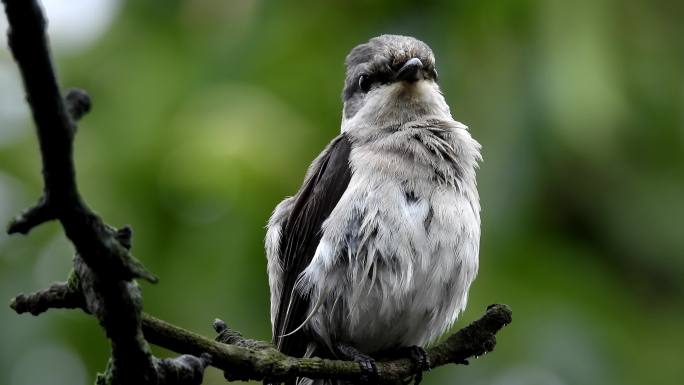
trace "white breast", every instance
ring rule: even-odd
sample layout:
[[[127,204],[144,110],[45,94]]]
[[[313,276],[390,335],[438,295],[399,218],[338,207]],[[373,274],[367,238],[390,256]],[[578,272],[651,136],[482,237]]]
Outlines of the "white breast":
[[[477,272],[480,229],[479,206],[473,171],[479,156],[477,143],[471,138],[463,126],[456,126],[448,134],[438,138],[454,158],[444,160],[444,154],[431,153],[429,139],[422,138],[417,144],[412,132],[388,132],[386,137],[378,137],[354,147],[350,158],[353,174],[349,186],[323,227],[323,236],[312,262],[302,275],[299,288],[311,294],[315,312],[308,326],[324,341],[342,341],[351,343],[362,351],[371,352],[401,346],[424,345],[442,334],[455,320],[466,304],[468,289]],[[448,164],[454,161],[458,162],[458,170]]]

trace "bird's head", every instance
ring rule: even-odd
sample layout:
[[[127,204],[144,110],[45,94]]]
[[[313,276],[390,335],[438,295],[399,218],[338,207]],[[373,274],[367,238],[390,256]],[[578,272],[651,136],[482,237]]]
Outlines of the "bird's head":
[[[346,59],[346,77],[343,95],[344,104],[343,119],[343,132],[346,125],[361,121],[373,124],[393,124],[411,121],[425,115],[451,115],[437,83],[437,73],[434,56],[429,46],[423,42],[411,37],[395,35],[381,35],[353,48]]]

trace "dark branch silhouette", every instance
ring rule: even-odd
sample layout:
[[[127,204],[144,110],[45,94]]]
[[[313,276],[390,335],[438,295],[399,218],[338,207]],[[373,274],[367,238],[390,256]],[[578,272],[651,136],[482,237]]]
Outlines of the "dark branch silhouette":
[[[76,121],[90,109],[90,99],[84,91],[70,91],[65,100],[60,91],[51,60],[45,29],[45,20],[37,2],[24,0],[3,0],[9,25],[8,38],[11,51],[19,67],[37,131],[42,158],[44,186],[43,193],[37,204],[16,217],[8,227],[8,233],[27,233],[33,228],[47,221],[58,220],[76,250],[73,273],[79,282],[80,299],[86,309],[98,319],[111,343],[111,359],[104,374],[98,377],[98,384],[201,384],[204,369],[210,361],[209,354],[198,357],[190,356],[162,360],[153,356],[142,334],[142,300],[140,291],[134,279],[143,278],[151,282],[157,281],[129,252],[130,242],[130,229],[119,230],[107,225],[85,204],[77,189],[73,159],[73,140],[76,129]],[[55,284],[48,292],[64,292]],[[62,289],[71,287],[67,283]]]
[[[205,367],[211,365],[224,370],[228,380],[259,380],[280,381],[295,377],[348,379],[357,381],[363,375],[357,362],[307,358],[293,358],[280,353],[269,343],[246,339],[218,319],[214,323],[218,342],[170,324],[142,312],[142,296],[135,279],[144,279],[154,284],[158,279],[130,254],[132,232],[129,227],[116,229],[108,225],[86,205],[77,188],[73,158],[73,139],[76,132],[76,122],[91,109],[91,101],[85,90],[71,90],[63,97],[52,65],[42,12],[36,0],[3,0],[9,24],[9,46],[19,67],[38,135],[42,160],[44,185],[43,194],[35,205],[17,216],[8,226],[7,232],[26,234],[42,223],[53,220],[59,221],[67,237],[75,247],[74,268],[66,282],[53,284],[47,289],[28,295],[19,295],[9,303],[16,312],[37,315],[52,308],[80,309],[96,317],[111,343],[111,358],[104,374],[98,375],[97,384],[201,384]],[[467,359],[494,350],[495,334],[511,321],[511,311],[506,305],[491,305],[483,317],[428,350],[431,366],[436,367],[450,363],[467,364]],[[410,359],[378,362],[381,383],[398,383],[412,376],[414,371]],[[158,359],[151,354],[148,342],[185,355],[173,359]]]

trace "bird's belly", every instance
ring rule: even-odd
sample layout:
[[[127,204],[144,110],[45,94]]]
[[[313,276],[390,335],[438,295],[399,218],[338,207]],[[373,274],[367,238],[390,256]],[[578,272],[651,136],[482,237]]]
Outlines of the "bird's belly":
[[[324,236],[312,266],[326,261],[320,267],[317,286],[320,307],[312,318],[312,327],[317,334],[326,340],[347,342],[366,352],[374,352],[401,346],[424,345],[438,337],[454,322],[458,314],[465,306],[468,289],[477,269],[477,257],[479,241],[479,216],[467,195],[455,189],[436,186],[408,193],[402,184],[387,183],[373,191],[359,191],[359,196],[350,198],[355,206],[331,215],[325,229]]]
[[[369,352],[376,352],[403,346],[423,346],[443,333],[455,319],[456,309],[465,306],[465,300],[457,295],[456,289],[449,293],[447,288],[449,284],[453,289],[458,284],[457,274],[447,280],[436,282],[420,273],[414,276],[415,288],[403,292],[391,292],[379,284],[364,297],[356,300],[356,309],[350,309],[347,320],[338,325],[337,334],[362,351]]]

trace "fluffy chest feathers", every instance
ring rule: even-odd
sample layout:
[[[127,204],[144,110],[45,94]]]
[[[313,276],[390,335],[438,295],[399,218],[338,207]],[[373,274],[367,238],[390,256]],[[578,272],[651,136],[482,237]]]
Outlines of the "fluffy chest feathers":
[[[311,262],[303,272],[296,288],[311,297],[310,319],[307,327],[328,345],[333,340],[350,342],[363,351],[371,352],[398,346],[423,345],[442,334],[453,322],[466,303],[468,289],[476,273],[480,230],[479,205],[475,182],[475,167],[480,158],[479,147],[461,123],[436,119],[426,119],[398,126],[350,132],[352,147],[349,159],[352,175],[346,190],[322,226],[322,236]]]

